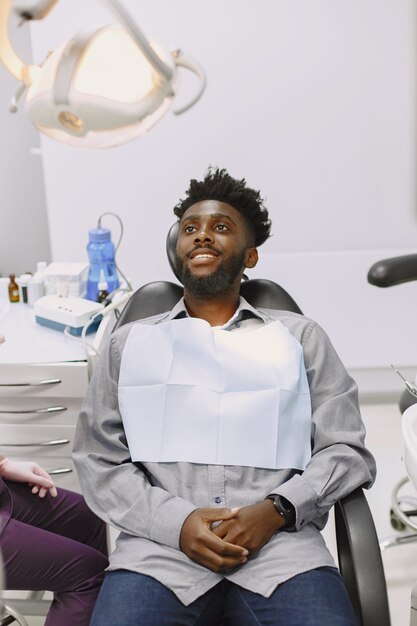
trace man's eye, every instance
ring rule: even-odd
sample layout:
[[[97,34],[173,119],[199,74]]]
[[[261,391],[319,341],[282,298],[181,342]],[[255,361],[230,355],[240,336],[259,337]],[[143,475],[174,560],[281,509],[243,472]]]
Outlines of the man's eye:
[[[188,225],[184,228],[184,232],[189,233],[194,232],[196,229],[196,227],[192,225]]]
[[[227,226],[224,224],[217,224],[215,228],[218,230],[222,231],[226,231],[229,230]]]

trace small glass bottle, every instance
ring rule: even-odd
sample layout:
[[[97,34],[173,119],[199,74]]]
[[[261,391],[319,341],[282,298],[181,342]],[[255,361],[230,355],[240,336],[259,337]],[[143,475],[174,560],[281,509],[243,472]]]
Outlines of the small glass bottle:
[[[102,303],[105,301],[109,294],[108,289],[108,284],[105,278],[104,272],[101,268],[100,273],[100,278],[98,284],[98,290],[97,301],[98,303]]]
[[[20,299],[19,294],[19,288],[15,280],[15,276],[14,274],[10,274],[9,276],[10,282],[8,286],[8,291],[9,301],[12,302],[19,302]]]

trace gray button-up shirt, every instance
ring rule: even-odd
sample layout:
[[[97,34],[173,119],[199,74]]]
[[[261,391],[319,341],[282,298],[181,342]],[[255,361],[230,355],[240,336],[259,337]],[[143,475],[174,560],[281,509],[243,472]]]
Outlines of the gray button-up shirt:
[[[320,532],[327,520],[327,513],[334,503],[360,486],[369,487],[375,478],[375,461],[364,445],[365,429],[359,413],[356,385],[345,369],[324,331],[313,321],[299,314],[275,310],[255,310],[242,297],[237,312],[223,328],[228,331],[250,331],[251,327],[279,320],[293,335],[303,348],[305,366],[310,387],[312,410],[311,438],[313,455],[304,472],[287,469],[276,470],[251,467],[208,465],[192,463],[132,463],[118,405],[118,384],[121,356],[132,325],[123,326],[111,336],[98,362],[79,417],[74,448],[74,458],[83,492],[89,505],[96,514],[120,531],[115,550],[110,559],[110,569],[126,569],[152,576],[173,591],[184,604],[188,605],[224,578],[252,591],[268,597],[279,584],[297,574],[317,567],[335,565]],[[188,515],[198,507],[238,507],[258,503],[271,493],[282,495],[294,505],[296,512],[296,528],[294,532],[280,531],[254,556],[241,566],[223,574],[215,573],[190,560],[179,548],[179,539],[182,526]],[[171,312],[135,322],[145,324],[156,324],[188,315],[182,299]]]

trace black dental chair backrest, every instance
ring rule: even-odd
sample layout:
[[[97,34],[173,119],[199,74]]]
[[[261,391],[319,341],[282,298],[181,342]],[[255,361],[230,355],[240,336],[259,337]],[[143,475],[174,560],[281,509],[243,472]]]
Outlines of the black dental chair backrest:
[[[335,504],[335,516],[336,536],[339,567],[360,626],[390,626],[390,619],[385,578],[377,534],[371,513],[363,491],[360,487]],[[171,310],[183,295],[183,288],[179,285],[165,280],[146,284],[137,290],[127,304],[116,325],[115,329],[125,324]],[[301,310],[288,292],[273,281],[262,279],[254,279],[242,282],[240,293],[253,307],[278,309],[301,313]],[[172,270],[179,280],[175,265],[175,251],[179,224],[175,223],[171,228],[167,237],[167,254]]]

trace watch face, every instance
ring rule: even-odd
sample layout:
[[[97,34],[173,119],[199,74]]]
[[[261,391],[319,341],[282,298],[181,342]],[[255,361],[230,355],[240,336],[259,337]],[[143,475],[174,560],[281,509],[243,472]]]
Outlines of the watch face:
[[[286,508],[283,504],[282,499],[279,495],[275,495],[268,498],[273,501],[275,509],[279,515],[285,519],[285,526],[290,526],[294,524],[295,520],[295,511],[290,503],[289,506],[292,508]]]

